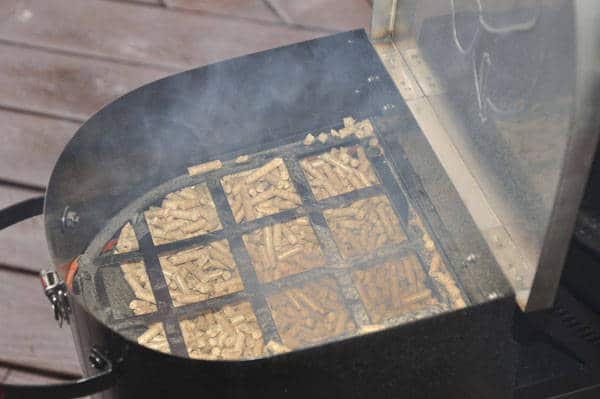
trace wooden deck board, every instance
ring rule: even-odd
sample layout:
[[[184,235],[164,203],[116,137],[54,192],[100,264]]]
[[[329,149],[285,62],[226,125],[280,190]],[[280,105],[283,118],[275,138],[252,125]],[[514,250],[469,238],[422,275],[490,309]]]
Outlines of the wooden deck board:
[[[8,384],[23,385],[40,385],[60,383],[66,380],[62,379],[28,371],[18,370],[12,370],[9,371],[4,382]]]
[[[221,0],[217,1],[207,0],[164,0],[164,4],[169,7],[188,10],[201,11],[218,14],[265,21],[270,21],[283,22],[281,18],[269,7],[265,1],[261,0]]]
[[[32,0],[6,16],[4,22],[0,24],[0,39],[13,42],[117,59],[171,67],[177,69],[189,68],[214,62],[324,35],[324,33],[280,25],[267,25],[245,20],[234,20],[217,16],[177,12],[154,7],[143,7],[129,3],[113,2],[98,0]]]
[[[133,3],[146,4],[152,5],[161,6],[163,5],[163,0],[115,0],[118,1]]]
[[[277,12],[286,22],[294,24],[300,24],[304,26],[314,27],[336,31],[343,31],[363,28],[369,32],[371,17],[371,7],[367,0],[268,0],[273,7]]]
[[[46,241],[42,217],[38,216],[1,231],[0,232],[0,265],[7,265],[33,271],[50,268],[53,266],[50,258]],[[41,195],[43,193],[3,186],[0,186],[0,209],[26,199]],[[0,294],[0,300],[4,300],[4,296]]]
[[[8,45],[0,45],[0,105],[75,119],[84,120],[107,103],[143,84],[165,76],[168,72],[150,67],[144,68],[118,64],[110,62],[53,53]]]
[[[0,110],[0,120],[2,124],[2,133],[0,137],[0,179],[25,183],[42,187],[46,186],[55,162],[65,145],[79,127],[78,123],[24,113],[13,112]]]
[[[1,383],[5,382],[7,377],[10,372],[10,369],[0,366],[0,383]]]
[[[0,362],[5,362],[76,375],[81,374],[69,326],[58,328],[51,311],[50,306],[42,291],[38,277],[4,270],[0,270],[0,298],[2,298],[2,325],[11,327],[0,329]]]

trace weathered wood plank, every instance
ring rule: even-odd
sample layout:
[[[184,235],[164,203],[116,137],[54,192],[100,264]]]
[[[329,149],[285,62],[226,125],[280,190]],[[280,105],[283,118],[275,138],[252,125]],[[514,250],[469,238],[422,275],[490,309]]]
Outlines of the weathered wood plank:
[[[7,369],[7,373],[6,378],[4,382],[8,384],[23,385],[43,385],[50,384],[63,383],[67,380],[60,378],[50,376],[28,371],[21,370]],[[87,396],[81,399],[88,399],[91,397]],[[0,382],[2,382],[1,378]]]
[[[2,327],[0,331],[0,362],[4,362],[77,375],[81,373],[69,327],[58,328],[48,303],[44,295],[37,277],[20,273],[0,270],[0,298],[2,298]]]
[[[188,10],[203,11],[218,14],[267,21],[282,21],[278,15],[262,0],[220,0],[216,1],[212,0],[163,0],[167,7],[184,9]]]
[[[305,26],[316,27],[331,30],[337,30],[342,31],[363,28],[369,32],[371,16],[371,7],[366,0],[304,0],[300,1],[294,0],[266,0],[271,4],[278,14],[288,22]]]
[[[46,242],[42,217],[40,216],[24,221],[16,225],[0,231],[0,264],[13,266],[35,271],[52,266]],[[0,186],[0,209],[26,199],[41,195],[40,193],[8,187]],[[0,295],[3,301],[5,297]]]
[[[0,366],[0,383],[2,383],[6,381],[6,377],[7,378],[10,371],[8,368]]]
[[[10,369],[8,373],[6,378],[5,383],[9,384],[22,385],[40,385],[60,383],[66,380],[57,378],[26,371]]]
[[[0,122],[2,129],[0,136],[0,179],[30,184],[45,187],[48,181],[54,165],[62,149],[78,128],[79,124],[72,122],[34,115],[0,110]]]
[[[17,5],[12,12],[7,12],[0,26],[0,39],[15,42],[122,60],[172,67],[178,69],[201,65],[324,35],[320,32],[280,25],[195,13],[176,12],[157,7],[141,7],[135,4],[94,0],[31,0]]]
[[[137,87],[167,74],[164,70],[152,68],[144,68],[118,64],[110,62],[52,53],[0,44],[0,105],[83,120],[109,102]],[[61,24],[52,21],[56,26]]]
[[[160,6],[163,5],[163,1],[161,0],[118,0],[118,1],[134,3],[148,4]]]

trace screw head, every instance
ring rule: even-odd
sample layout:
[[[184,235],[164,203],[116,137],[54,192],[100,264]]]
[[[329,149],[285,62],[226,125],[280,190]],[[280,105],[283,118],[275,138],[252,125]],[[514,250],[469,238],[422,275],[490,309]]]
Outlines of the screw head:
[[[61,219],[61,223],[63,230],[67,229],[72,228],[79,223],[80,219],[80,218],[76,211],[70,210],[68,206],[66,206],[63,212],[62,218]]]

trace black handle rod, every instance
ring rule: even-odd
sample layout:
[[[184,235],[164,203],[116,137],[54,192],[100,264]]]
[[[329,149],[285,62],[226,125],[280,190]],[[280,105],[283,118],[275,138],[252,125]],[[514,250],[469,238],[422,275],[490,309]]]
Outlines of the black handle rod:
[[[4,229],[10,226],[32,217],[43,214],[44,196],[39,196],[15,204],[6,208],[0,210],[0,230]]]

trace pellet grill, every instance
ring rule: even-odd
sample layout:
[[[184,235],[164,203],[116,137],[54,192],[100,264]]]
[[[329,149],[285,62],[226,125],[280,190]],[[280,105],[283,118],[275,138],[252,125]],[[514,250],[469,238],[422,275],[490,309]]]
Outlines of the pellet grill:
[[[600,325],[592,305],[596,296],[573,276],[586,276],[595,261],[567,254],[579,211],[579,240],[594,260],[595,215],[593,184],[586,186],[597,143],[598,26],[600,6],[591,1],[375,0],[371,33],[352,31],[250,55],[187,71],[143,86],[108,105],[87,121],[65,148],[53,172],[45,197],[18,204],[0,213],[1,228],[44,211],[48,244],[57,269],[41,276],[58,321],[68,320],[88,378],[68,384],[37,387],[2,386],[5,396],[75,397],[98,392],[97,397],[174,397],[192,394],[225,397],[416,397],[473,398],[548,397],[597,384]],[[569,269],[569,289],[560,284],[564,264],[577,263]],[[580,332],[573,335],[552,323],[558,318]]]

